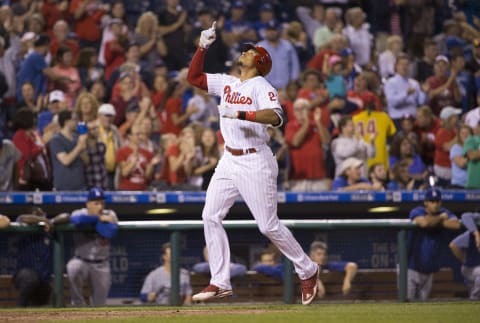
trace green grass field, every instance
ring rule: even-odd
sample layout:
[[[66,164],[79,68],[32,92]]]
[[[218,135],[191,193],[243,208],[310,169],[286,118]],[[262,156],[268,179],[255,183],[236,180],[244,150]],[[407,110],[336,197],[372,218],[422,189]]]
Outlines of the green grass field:
[[[220,305],[215,306],[167,307],[127,307],[44,309],[6,309],[0,310],[0,322],[129,322],[133,323],[142,322],[185,322],[214,323],[218,322],[237,323],[259,322],[264,323],[279,323],[283,322],[292,323],[302,322],[341,323],[355,322],[382,323],[401,322],[440,323],[444,322],[467,323],[475,323],[480,322],[480,302],[430,302],[426,303],[335,303],[314,304],[309,306],[277,304],[279,305],[237,306]]]

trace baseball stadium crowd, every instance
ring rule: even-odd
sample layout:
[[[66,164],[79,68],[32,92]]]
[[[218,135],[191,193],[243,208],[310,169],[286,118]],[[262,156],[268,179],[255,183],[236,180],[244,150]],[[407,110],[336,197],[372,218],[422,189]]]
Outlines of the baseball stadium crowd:
[[[216,99],[186,82],[186,69],[197,45],[200,32],[216,22],[217,40],[209,47],[203,70],[210,73],[238,73],[235,64],[242,42],[257,43],[269,51],[274,65],[266,78],[277,90],[288,121],[281,129],[270,128],[270,146],[276,155],[280,170],[279,189],[298,191],[414,189],[424,188],[433,177],[438,187],[480,189],[480,14],[480,5],[477,1],[415,0],[370,1],[366,0],[269,1],[91,0],[56,1],[4,0],[0,10],[0,167],[0,190],[84,190],[97,186],[107,190],[205,190],[223,150]]]

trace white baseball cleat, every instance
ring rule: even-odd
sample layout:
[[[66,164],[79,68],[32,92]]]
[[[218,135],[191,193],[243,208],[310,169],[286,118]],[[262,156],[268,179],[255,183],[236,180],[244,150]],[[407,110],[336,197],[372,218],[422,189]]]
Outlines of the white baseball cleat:
[[[209,285],[200,292],[192,296],[192,300],[195,301],[206,301],[212,299],[218,298],[222,298],[230,296],[233,294],[232,290],[226,289],[222,289],[214,285]]]

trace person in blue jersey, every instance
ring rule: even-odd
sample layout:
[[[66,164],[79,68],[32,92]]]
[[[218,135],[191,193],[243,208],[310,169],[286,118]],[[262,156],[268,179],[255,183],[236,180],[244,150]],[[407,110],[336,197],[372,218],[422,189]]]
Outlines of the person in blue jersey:
[[[17,245],[17,263],[15,273],[13,277],[13,284],[18,292],[17,305],[21,307],[34,306],[40,306],[50,304],[52,288],[51,283],[53,263],[53,241],[52,229],[55,224],[68,223],[68,214],[63,213],[57,216],[52,219],[48,219],[46,214],[41,208],[33,208],[31,214],[22,214],[17,217],[16,222],[27,225],[36,225],[43,226],[43,232],[23,234],[18,236]]]
[[[210,274],[210,266],[208,260],[208,251],[206,247],[206,245],[203,249],[203,256],[204,260],[205,261],[194,264],[192,268],[193,272],[198,273],[206,274]],[[238,263],[230,262],[230,274],[231,278],[239,276],[242,276],[246,274],[247,270],[245,265]]]
[[[328,246],[325,242],[321,241],[313,241],[310,246],[310,258],[320,266],[321,270],[325,271],[340,272],[344,272],[345,274],[342,286],[342,292],[345,297],[350,293],[352,286],[352,282],[355,277],[357,272],[358,266],[355,262],[343,261],[328,261],[327,254]],[[319,288],[317,294],[319,298],[324,298],[326,293],[323,283],[319,279]]]
[[[476,221],[480,220],[480,213],[464,213],[462,216],[462,222],[468,230],[450,242],[449,246],[453,254],[462,263],[461,271],[464,277],[465,282],[469,290],[469,298],[472,300],[480,300],[480,233],[476,224]]]
[[[431,188],[425,193],[424,206],[416,207],[410,211],[410,220],[419,228],[411,231],[409,236],[408,257],[407,300],[424,300],[428,299],[432,285],[433,273],[437,272],[440,268],[439,260],[442,247],[447,245],[446,236],[449,230],[458,230],[460,226],[457,216],[447,209],[442,207],[442,199],[440,190],[436,188]]]
[[[74,243],[74,256],[67,264],[67,272],[71,291],[72,305],[77,306],[85,306],[86,302],[83,295],[83,286],[88,280],[91,290],[89,305],[96,306],[105,305],[108,294],[111,284],[111,274],[109,258],[110,254],[110,241],[115,235],[118,229],[118,220],[115,212],[112,210],[105,209],[105,198],[103,190],[99,188],[92,188],[88,192],[86,207],[72,212],[70,218],[70,222],[80,228],[87,226],[94,226],[95,232],[76,232],[73,237]]]

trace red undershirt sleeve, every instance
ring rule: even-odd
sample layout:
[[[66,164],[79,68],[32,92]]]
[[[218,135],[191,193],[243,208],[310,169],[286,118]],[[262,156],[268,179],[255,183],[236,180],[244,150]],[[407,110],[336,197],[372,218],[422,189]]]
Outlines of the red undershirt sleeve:
[[[199,88],[203,90],[208,90],[206,74],[203,71],[203,66],[206,53],[206,49],[198,48],[195,53],[190,63],[187,75],[187,80],[190,84]]]

